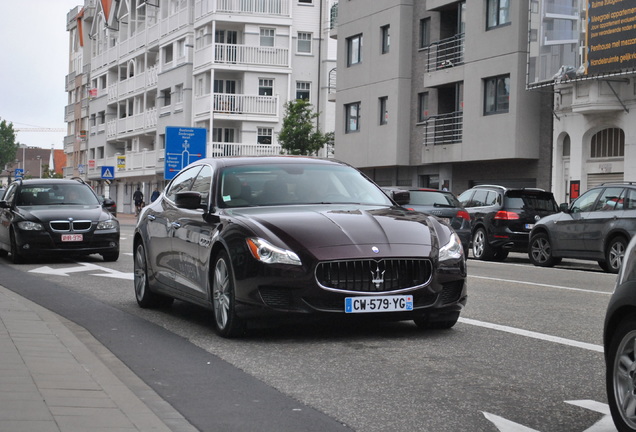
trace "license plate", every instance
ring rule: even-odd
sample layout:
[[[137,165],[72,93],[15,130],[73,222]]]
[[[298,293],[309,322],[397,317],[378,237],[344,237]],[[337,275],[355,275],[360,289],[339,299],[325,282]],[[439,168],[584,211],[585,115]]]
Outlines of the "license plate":
[[[61,236],[62,243],[63,242],[79,242],[83,241],[83,235],[81,234],[66,234]]]
[[[534,224],[525,224],[525,228],[528,230],[531,230],[534,226]]]
[[[345,313],[360,313],[381,312],[404,311],[413,311],[413,296],[409,295],[392,295],[388,296],[351,297],[345,298]]]

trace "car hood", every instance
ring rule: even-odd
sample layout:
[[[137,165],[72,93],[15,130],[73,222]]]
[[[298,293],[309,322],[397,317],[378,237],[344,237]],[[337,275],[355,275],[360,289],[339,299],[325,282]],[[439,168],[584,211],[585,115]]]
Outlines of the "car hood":
[[[71,218],[75,220],[88,220],[95,221],[108,219],[110,216],[105,212],[101,206],[64,205],[54,205],[50,206],[24,206],[19,208],[20,215],[26,220],[36,220],[45,222],[55,220],[67,220]]]
[[[373,255],[384,256],[407,255],[428,256],[433,248],[437,249],[437,231],[442,225],[427,215],[398,208],[374,207],[363,206],[357,207],[346,207],[295,206],[291,207],[246,208],[227,211],[238,221],[247,226],[258,235],[268,239],[277,239],[291,249],[298,251],[304,249],[311,251],[316,256],[328,256],[333,253],[332,259],[342,255]],[[372,252],[374,245],[380,252]]]

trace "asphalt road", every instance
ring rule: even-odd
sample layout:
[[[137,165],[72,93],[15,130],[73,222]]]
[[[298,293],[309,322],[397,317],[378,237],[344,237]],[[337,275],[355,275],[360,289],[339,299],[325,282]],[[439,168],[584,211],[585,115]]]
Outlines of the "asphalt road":
[[[213,334],[209,312],[177,301],[167,310],[140,310],[135,303],[132,285],[131,225],[122,227],[122,255],[117,263],[105,263],[98,257],[77,263],[71,261],[41,262],[15,266],[0,258],[1,284],[82,325],[188,419],[201,430],[321,431],[340,430],[375,431],[583,431],[595,426],[595,432],[614,431],[605,413],[604,364],[601,344],[603,316],[616,276],[604,273],[593,263],[566,261],[555,269],[534,268],[522,254],[512,254],[505,264],[469,260],[469,300],[460,322],[451,331],[420,331],[410,322],[360,326],[348,325],[310,325],[260,329],[239,340],[225,340]]]

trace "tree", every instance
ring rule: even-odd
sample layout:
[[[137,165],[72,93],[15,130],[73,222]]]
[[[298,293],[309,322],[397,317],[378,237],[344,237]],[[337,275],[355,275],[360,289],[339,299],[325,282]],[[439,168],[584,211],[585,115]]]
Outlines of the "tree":
[[[333,142],[333,133],[323,133],[319,130],[314,128],[314,120],[318,117],[318,113],[313,112],[311,104],[305,100],[301,99],[296,100],[285,103],[285,114],[281,130],[278,135],[278,140],[285,151],[290,154],[295,155],[314,155],[326,145]]]
[[[13,128],[13,123],[7,123],[5,119],[0,122],[0,170],[4,169],[6,165],[14,162],[19,145],[16,141],[16,134]]]

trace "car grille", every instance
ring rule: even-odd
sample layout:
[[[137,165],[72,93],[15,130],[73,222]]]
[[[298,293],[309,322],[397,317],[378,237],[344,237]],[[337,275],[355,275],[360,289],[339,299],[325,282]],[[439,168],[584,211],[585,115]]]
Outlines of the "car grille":
[[[51,221],[50,224],[51,229],[56,232],[85,232],[90,230],[92,223],[90,220],[61,220],[59,221]]]
[[[388,292],[408,289],[425,285],[430,282],[432,274],[432,265],[429,259],[385,259],[377,260],[369,259],[367,260],[335,261],[318,263],[315,274],[318,284],[325,289],[338,291],[361,292]]]

